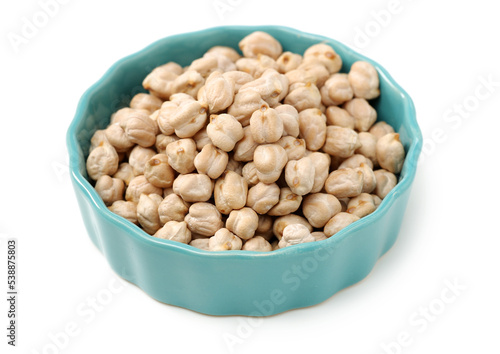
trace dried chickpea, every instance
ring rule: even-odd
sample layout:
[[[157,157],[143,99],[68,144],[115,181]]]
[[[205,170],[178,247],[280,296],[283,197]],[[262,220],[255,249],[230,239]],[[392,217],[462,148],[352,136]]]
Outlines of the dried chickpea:
[[[258,226],[259,219],[257,213],[252,209],[248,207],[244,207],[238,210],[232,210],[229,215],[228,219],[226,221],[226,228],[237,236],[243,240],[248,240],[253,237]]]
[[[227,229],[225,228],[220,228],[209,240],[209,250],[212,251],[240,250],[242,246],[242,240]]]
[[[379,121],[374,124],[373,125],[369,130],[369,132],[373,135],[374,135],[377,140],[381,138],[383,136],[390,133],[394,133],[394,130],[392,126],[383,121]]]
[[[321,193],[308,194],[304,199],[302,207],[304,215],[308,221],[312,226],[316,228],[320,228],[324,227],[327,222],[335,215],[341,211],[341,205],[339,201],[335,196],[331,194]]]
[[[193,97],[196,97],[199,90],[203,85],[205,80],[201,74],[196,71],[192,70],[187,70],[176,78],[174,79],[173,84],[173,92],[178,93],[185,93]]]
[[[353,98],[353,99],[345,103],[343,107],[345,109],[354,117],[355,121],[355,127],[359,132],[368,131],[375,122],[377,118],[377,113],[375,109],[363,98]]]
[[[320,90],[323,104],[328,106],[335,105],[339,105],[353,98],[353,91],[349,82],[347,74],[336,73],[329,77],[321,88]]]
[[[377,141],[376,137],[372,134],[368,132],[359,132],[358,137],[361,145],[362,146],[355,151],[356,154],[361,154],[368,158],[371,161],[372,167],[378,163],[376,155],[376,145]]]
[[[336,170],[330,173],[330,174],[325,182],[325,188],[326,192],[332,194],[338,198],[353,197],[358,196],[362,192],[364,179],[362,171],[354,169],[346,168],[347,169]]]
[[[224,226],[221,214],[213,204],[209,203],[193,203],[189,208],[189,213],[186,215],[185,220],[187,224],[190,231],[194,233],[198,234],[202,236],[209,237],[213,236],[216,232]]]
[[[371,196],[372,196],[375,207],[376,209],[381,204],[382,200],[381,198],[374,194],[371,194]]]
[[[228,154],[229,156],[228,163],[225,170],[234,172],[241,176],[242,176],[243,163],[240,162],[235,160],[233,154]]]
[[[273,224],[273,232],[277,239],[281,240],[283,235],[283,231],[287,225],[299,224],[304,225],[311,233],[313,230],[313,228],[304,217],[294,214],[287,215],[276,218]]]
[[[242,86],[254,80],[253,76],[248,73],[240,71],[230,71],[223,73],[223,77],[231,84],[233,88],[234,94],[237,94]]]
[[[152,236],[163,239],[175,241],[187,244],[191,241],[191,233],[187,227],[186,222],[169,221]]]
[[[277,141],[277,144],[283,147],[287,154],[288,161],[294,160],[298,160],[305,156],[306,148],[306,143],[304,139],[296,138],[292,136],[285,136]]]
[[[148,181],[144,175],[139,175],[131,180],[125,193],[125,200],[134,202],[138,204],[141,194],[146,194],[148,195],[153,194],[157,194],[161,196],[163,194],[163,190],[155,186],[148,182]]]
[[[200,153],[197,154],[194,160],[194,165],[199,173],[208,175],[212,179],[217,179],[225,170],[227,166],[228,162],[228,154],[224,151],[215,147],[213,144],[208,144],[203,147]]]
[[[240,209],[245,206],[247,198],[248,186],[244,178],[238,174],[232,171],[227,171],[220,177],[219,177],[215,183],[214,194],[215,205],[220,212],[224,214],[228,214],[235,209]]]
[[[318,88],[318,89],[322,87],[330,76],[330,74],[326,67],[320,62],[316,60],[312,59],[313,60],[305,60],[299,65],[298,70],[302,70],[306,72],[305,76],[307,77],[309,76],[314,78],[314,83]]]
[[[297,194],[293,193],[291,189],[287,187],[280,189],[279,201],[268,211],[268,215],[275,216],[282,216],[290,214],[298,210],[301,204],[302,200],[302,196]]]
[[[265,214],[275,205],[279,202],[280,189],[276,183],[267,184],[262,182],[259,182],[254,186],[249,189],[246,202],[246,206],[250,207],[255,211],[260,214]]]
[[[122,124],[122,129],[123,127],[129,141],[133,143],[147,148],[155,144],[156,140],[156,136],[158,127],[156,122],[150,118],[146,111],[138,110],[130,114],[125,124]]]
[[[214,185],[212,181],[207,175],[194,173],[190,174],[182,174],[178,176],[174,181],[173,185],[173,189],[174,193],[178,194],[181,198],[187,202],[204,202],[210,199],[213,191]]]
[[[207,53],[213,54],[222,55],[234,62],[240,58],[241,57],[236,50],[230,47],[224,46],[214,46],[207,51]]]
[[[239,92],[235,95],[233,103],[228,109],[228,114],[232,115],[243,126],[249,125],[250,118],[254,111],[259,109],[263,104],[267,104],[267,102],[263,100],[259,93],[254,90],[244,90],[243,92]]]
[[[206,131],[206,128],[202,128],[204,129],[200,129],[193,137],[194,141],[195,139],[197,150],[200,151],[201,151],[205,145],[212,144],[212,142],[208,135]]]
[[[161,99],[153,95],[145,93],[137,93],[131,100],[129,106],[134,109],[143,109],[148,111],[152,113],[160,108],[163,102]]]
[[[354,130],[337,126],[327,126],[326,131],[326,141],[322,148],[324,152],[334,156],[345,158],[349,157],[353,155],[355,150],[361,147],[358,135]]]
[[[170,143],[179,140],[179,138],[175,135],[168,135],[168,136],[161,133],[156,136],[156,140],[155,147],[158,153],[162,153],[165,154],[166,152],[166,146]],[[194,138],[196,139],[196,135]],[[198,140],[197,143],[198,145]]]
[[[130,182],[136,175],[135,175],[133,167],[128,163],[124,162],[119,165],[119,166],[117,170],[113,176],[111,177],[120,179],[126,184],[124,185],[128,186]]]
[[[208,251],[209,249],[209,239],[207,238],[200,238],[196,239],[192,239],[189,243],[189,245],[194,247],[200,249]]]
[[[299,117],[300,137],[304,139],[308,150],[315,151],[319,150],[324,145],[326,138],[327,127],[326,122],[326,116],[319,109],[315,108],[310,108],[304,110],[299,113]]]
[[[123,199],[124,189],[125,188],[124,183],[121,179],[111,177],[107,175],[101,175],[98,179],[95,185],[95,189],[102,199],[107,206],[111,205],[116,201]]]
[[[348,158],[343,161],[342,162],[337,168],[338,169],[352,168],[353,169],[359,167],[363,164],[367,165],[371,168],[373,168],[373,166],[370,159],[369,159],[363,155],[359,154],[354,154]]]
[[[255,150],[259,144],[253,139],[252,131],[250,126],[243,127],[244,137],[238,141],[234,147],[233,156],[236,161],[241,161],[245,162],[252,161]]]
[[[318,79],[315,73],[311,71],[306,71],[304,68],[298,69],[299,68],[288,71],[285,75],[289,81],[289,85],[290,87],[295,84],[299,83],[304,84],[311,83],[317,85]]]
[[[336,106],[329,106],[326,111],[327,125],[334,125],[346,128],[355,129],[355,119],[344,109],[340,107]]]
[[[258,55],[258,58],[241,58],[235,63],[238,70],[249,74],[254,78],[259,78],[263,75],[266,70],[270,69],[277,70],[278,66],[274,59],[266,55]]]
[[[376,146],[376,152],[377,160],[380,166],[388,171],[396,174],[401,172],[402,167],[404,162],[405,155],[405,151],[403,146],[399,138],[399,133],[389,133],[378,139]]]
[[[294,194],[301,195],[305,195],[311,192],[314,182],[314,176],[315,168],[314,170],[313,160],[307,156],[297,160],[288,161],[285,170],[285,177],[287,185],[288,185]]]
[[[261,108],[253,113],[250,119],[250,128],[252,135],[254,141],[259,144],[264,144],[273,143],[279,140],[283,133],[283,123],[277,112],[266,104],[261,106]]]
[[[320,43],[315,45],[310,46],[304,53],[304,61],[308,61],[313,60],[319,62],[327,68],[330,74],[336,73],[341,70],[342,64],[342,59],[335,51],[332,47],[324,43]]]
[[[316,232],[312,232],[311,235],[312,236],[314,237],[315,241],[319,241],[326,240],[328,238],[323,232],[317,231]]]
[[[293,106],[286,104],[275,107],[275,111],[277,112],[283,123],[283,136],[287,136],[298,137],[300,132],[299,123],[299,115],[297,110]]]
[[[117,123],[109,125],[104,131],[107,141],[114,147],[117,152],[125,152],[131,149],[134,145],[134,143],[130,141],[124,129]]]
[[[162,200],[158,207],[158,212],[160,221],[162,225],[170,221],[183,221],[189,209],[189,205],[180,197],[176,194],[169,194]]]
[[[272,247],[271,245],[266,239],[261,236],[255,236],[245,242],[241,250],[252,251],[267,252],[272,251]]]
[[[397,178],[393,173],[383,169],[373,171],[376,179],[376,186],[374,192],[379,198],[384,199],[391,190],[396,186],[397,182]]]
[[[142,84],[144,88],[152,93],[156,96],[161,98],[165,100],[169,99],[170,95],[175,92],[173,85],[174,80],[180,75],[182,74],[183,70],[181,66],[174,62],[170,62],[154,69],[144,80]]]
[[[293,245],[310,242],[314,242],[315,238],[311,235],[311,231],[305,226],[301,224],[291,224],[284,228],[282,237],[279,242],[279,248],[284,248]]]
[[[213,144],[222,150],[227,152],[231,151],[239,140],[243,138],[244,134],[241,124],[230,114],[222,114],[218,115],[210,115],[210,122],[207,127],[207,133]]]
[[[205,83],[204,90],[207,104],[209,109],[211,113],[217,113],[225,109],[231,105],[233,101],[235,93],[234,92],[234,84],[229,80],[219,71],[212,72],[208,77]]]
[[[89,153],[93,151],[96,148],[106,143],[109,144],[105,132],[105,130],[96,130],[93,134],[91,138],[89,150]]]
[[[332,236],[344,228],[356,221],[360,219],[358,216],[345,212],[340,212],[331,218],[327,223],[324,228],[324,234],[328,237]]]
[[[168,188],[172,186],[175,175],[174,171],[168,163],[168,159],[167,155],[163,154],[157,154],[152,157],[146,164],[144,170],[144,174],[149,182],[157,187],[164,188]]]
[[[162,105],[158,114],[157,119],[158,128],[164,135],[169,136],[175,134],[175,128],[170,125],[170,118],[178,108],[178,105],[171,101],[165,101]]]
[[[255,166],[254,162],[248,162],[243,166],[242,171],[242,175],[245,180],[246,181],[248,186],[251,187],[259,183],[259,180],[257,176],[257,170]]]
[[[310,193],[317,193],[323,190],[325,182],[328,177],[329,173],[329,167],[331,162],[331,158],[328,154],[319,152],[313,152],[307,156],[313,161],[314,171],[314,181],[313,186]]]
[[[138,224],[137,215],[137,204],[133,202],[129,201],[117,200],[110,206],[108,208],[110,211],[122,217],[135,224]]]
[[[347,213],[355,215],[361,218],[371,213],[376,210],[376,208],[373,197],[367,193],[361,193],[360,195],[353,198],[349,200],[348,206]]]
[[[166,152],[167,157],[168,155],[168,163],[173,169],[182,174],[187,174],[193,172],[195,169],[194,160],[197,153],[196,148],[196,144],[193,139],[188,138],[186,139],[180,139],[167,145]]]
[[[156,155],[156,151],[151,148],[145,148],[139,145],[137,145],[130,151],[128,161],[129,159],[129,163],[133,168],[134,174],[137,175],[144,174],[145,168],[147,163],[152,157]]]
[[[362,193],[370,193],[375,189],[376,185],[376,177],[372,169],[369,165],[365,163],[361,163],[360,167],[357,167],[356,170],[362,171],[363,175],[363,184]]]
[[[218,61],[215,55],[210,55],[206,56],[204,55],[203,57],[193,60],[189,66],[188,69],[199,73],[202,77],[207,78],[211,73],[215,72],[218,68]]]
[[[142,227],[148,234],[152,235],[161,228],[161,224],[159,216],[158,208],[163,199],[161,195],[155,194],[141,194],[137,206],[137,218],[139,223]]]
[[[279,57],[282,52],[282,46],[275,38],[268,34],[264,32],[259,31],[255,31],[242,39],[239,43],[239,47],[243,53],[244,56],[250,58],[254,58],[258,57],[258,54],[263,54],[269,56],[275,60]]]
[[[353,63],[350,70],[348,75],[350,84],[351,84],[355,97],[362,98],[369,100],[377,97],[380,95],[379,86],[379,80],[377,72],[375,68],[370,63],[363,61],[358,61]]]
[[[292,70],[297,69],[302,62],[302,56],[298,54],[297,54],[287,51],[288,52],[284,52],[277,58],[276,62],[278,66],[278,71],[283,74]]]
[[[247,83],[240,88],[239,92],[244,92],[248,90],[256,91],[267,104],[272,107],[278,106],[288,93],[289,82],[286,76],[278,73],[275,69],[266,69],[263,73],[260,78]]]
[[[311,108],[319,108],[321,105],[321,96],[320,92],[318,88],[315,84],[310,82],[304,83],[299,82],[292,85],[290,85],[289,92],[284,101],[285,105],[286,104],[292,105],[299,112],[306,109]]]
[[[180,138],[189,138],[194,136],[198,131],[204,127],[207,119],[207,106],[195,100],[188,96],[189,100],[184,100],[179,103],[176,109],[172,110],[170,114],[166,118],[169,125],[175,129],[175,134]]]
[[[90,178],[94,180],[98,180],[100,176],[107,175],[112,175],[116,172],[118,168],[119,160],[118,155],[114,147],[106,141],[101,141],[101,143],[91,151],[88,157],[86,162],[86,166],[87,172]]]
[[[259,145],[255,150],[253,159],[257,170],[257,175],[260,181],[266,183],[272,183],[278,180],[284,167],[288,161],[286,152],[279,144],[265,144],[263,145]]]
[[[274,237],[273,229],[273,225],[274,221],[272,217],[268,215],[264,215],[258,214],[259,220],[258,225],[256,230],[256,234],[261,236],[268,241],[271,241]]]

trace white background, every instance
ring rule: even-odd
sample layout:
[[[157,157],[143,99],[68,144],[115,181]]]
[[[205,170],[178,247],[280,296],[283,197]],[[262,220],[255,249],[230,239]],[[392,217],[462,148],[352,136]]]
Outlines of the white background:
[[[3,1],[0,7],[1,39],[1,108],[0,232],[2,237],[0,261],[0,289],[5,289],[5,238],[19,238],[19,342],[15,350],[6,346],[6,301],[0,300],[0,352],[31,353],[159,353],[176,352],[230,353],[283,352],[374,353],[499,353],[499,277],[500,261],[498,167],[500,120],[500,57],[498,12],[488,1],[448,2],[399,0],[395,9],[390,0],[337,2],[221,0],[227,6],[222,14],[217,12],[212,1],[69,1],[55,9],[45,25],[16,46],[9,40],[13,35],[22,36],[23,17],[32,22],[43,8],[37,0]],[[420,125],[426,142],[406,214],[398,240],[365,280],[339,293],[322,304],[266,318],[255,325],[243,317],[213,317],[159,303],[129,283],[122,285],[86,234],[67,171],[65,134],[81,94],[119,59],[163,37],[214,26],[271,24],[284,25],[338,39],[382,64],[414,99]],[[111,299],[94,311],[88,304],[89,299],[108,292],[111,286],[116,291]],[[226,344],[227,335],[246,337],[232,347]],[[68,327],[73,336],[66,340],[61,333]],[[431,308],[428,321],[418,312]],[[455,295],[448,288],[452,282],[459,284]],[[481,83],[488,80],[494,83],[490,88]]]

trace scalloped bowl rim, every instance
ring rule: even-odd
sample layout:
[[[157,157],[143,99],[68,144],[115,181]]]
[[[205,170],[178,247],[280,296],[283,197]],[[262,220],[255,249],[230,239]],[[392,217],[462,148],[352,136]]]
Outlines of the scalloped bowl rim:
[[[99,80],[86,90],[79,101],[75,115],[67,131],[67,146],[70,158],[69,170],[70,175],[79,187],[92,202],[92,206],[101,212],[107,220],[125,229],[129,235],[138,241],[147,243],[163,249],[170,249],[184,254],[201,257],[249,258],[260,257],[280,258],[287,255],[305,253],[316,248],[325,247],[333,247],[347,237],[354,230],[360,229],[366,224],[383,217],[391,205],[399,195],[410,187],[415,176],[418,158],[422,145],[422,135],[416,119],[416,113],[412,99],[406,92],[381,65],[369,58],[355,51],[346,45],[334,39],[319,35],[300,31],[292,28],[280,26],[220,26],[165,37],[156,41],[142,49],[119,60],[110,67]],[[80,172],[78,168],[80,156],[78,152],[76,131],[78,126],[85,118],[83,113],[89,104],[95,90],[109,80],[113,79],[114,72],[124,63],[146,52],[150,51],[175,37],[190,37],[200,33],[233,30],[243,29],[265,31],[271,29],[330,42],[353,54],[361,60],[369,61],[376,68],[380,78],[401,94],[406,110],[410,114],[409,119],[411,130],[412,142],[408,149],[404,165],[411,164],[407,169],[405,175],[383,200],[379,207],[372,213],[351,224],[326,240],[306,243],[267,252],[235,250],[231,251],[205,251],[183,243],[153,237],[132,223],[109,210],[93,187]]]

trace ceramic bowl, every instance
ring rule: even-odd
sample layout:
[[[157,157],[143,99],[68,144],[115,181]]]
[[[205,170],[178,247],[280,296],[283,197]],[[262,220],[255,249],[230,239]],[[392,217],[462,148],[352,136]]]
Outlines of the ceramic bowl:
[[[246,27],[240,26],[227,26],[172,36],[157,41],[140,51],[118,61],[92,86],[83,94],[67,134],[67,142],[70,158],[70,174],[85,226],[92,241],[107,259],[111,267],[118,275],[142,288],[147,294],[161,302],[212,315],[234,315],[267,316],[293,309],[315,305],[327,299],[340,290],[359,281],[368,275],[376,262],[395,242],[403,219],[422,143],[421,133],[417,124],[414,106],[410,97],[380,65],[333,39],[288,28],[273,26]],[[330,44],[343,59],[342,72],[347,72],[354,61],[365,60],[375,65],[380,78],[381,97],[371,102],[378,112],[378,119],[388,122],[399,134],[407,155],[398,184],[383,201],[375,212],[352,224],[327,240],[294,246],[267,253],[243,251],[208,252],[180,243],[151,237],[135,225],[109,211],[89,181],[85,166],[92,134],[108,125],[111,113],[128,104],[132,96],[143,91],[141,83],[144,77],[156,66],[172,60],[184,66],[199,57],[212,46],[221,45],[238,48],[238,41],[255,30],[265,31],[280,41],[284,50],[302,54],[311,45],[322,42]]]

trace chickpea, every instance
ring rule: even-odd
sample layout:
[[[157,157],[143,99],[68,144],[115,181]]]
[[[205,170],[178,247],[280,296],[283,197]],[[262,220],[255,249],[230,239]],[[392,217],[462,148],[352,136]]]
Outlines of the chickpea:
[[[327,179],[325,183],[325,189],[327,193],[332,194],[338,198],[353,197],[358,196],[362,192],[363,186],[364,181],[363,172],[359,170],[347,168],[331,172]]]
[[[306,77],[309,76],[314,78],[314,83],[319,89],[323,86],[327,80],[329,78],[330,74],[326,67],[320,62],[316,60],[312,59],[313,60],[304,60],[298,68],[298,70],[304,70],[306,73]]]
[[[152,157],[156,155],[155,149],[149,148],[145,148],[137,144],[130,152],[129,157],[129,163],[133,168],[134,174],[137,175],[144,174],[145,168],[147,163]]]
[[[248,73],[240,71],[230,71],[223,73],[223,77],[232,85],[234,92],[234,94],[237,94],[242,86],[254,80],[254,77]]]
[[[370,63],[363,61],[358,61],[353,63],[350,70],[348,75],[350,84],[351,84],[355,96],[359,98],[363,98],[367,100],[374,99],[380,95],[379,86],[379,80],[377,72],[375,68]]]
[[[229,215],[228,219],[226,221],[226,228],[237,236],[243,240],[248,240],[252,238],[255,234],[258,224],[259,219],[257,213],[252,209],[248,207],[243,208],[238,210],[232,210]]]
[[[319,150],[324,145],[326,138],[327,127],[326,122],[326,117],[319,109],[315,108],[311,108],[303,110],[299,113],[299,117],[300,137],[304,139],[308,150],[315,151]]]
[[[199,90],[203,85],[205,80],[201,74],[193,70],[187,70],[176,78],[174,79],[173,84],[173,92],[180,93],[185,93],[193,97],[196,97]]]
[[[214,185],[210,178],[206,175],[193,173],[191,174],[182,174],[178,176],[174,181],[173,186],[173,191],[183,199],[187,202],[203,202],[207,201],[211,198]]]
[[[214,55],[210,55],[208,56],[204,56],[200,58],[193,60],[188,68],[190,70],[197,72],[204,78],[206,78],[214,72],[219,69],[217,57]]]
[[[197,154],[194,160],[194,165],[199,173],[207,174],[211,179],[217,179],[225,170],[227,166],[228,162],[228,154],[224,151],[220,150],[211,144],[206,144],[203,148],[200,153]]]
[[[277,239],[281,240],[283,235],[283,231],[287,225],[300,224],[304,226],[311,232],[313,231],[313,228],[304,217],[294,214],[290,214],[288,215],[282,216],[275,219],[273,226],[273,232]]]
[[[133,167],[128,163],[124,162],[119,165],[119,166],[117,170],[113,176],[113,178],[118,178],[122,180],[125,184],[127,186],[128,186],[130,182],[136,175],[135,175]]]
[[[265,214],[275,205],[279,202],[280,193],[280,189],[276,183],[267,184],[262,182],[259,182],[248,190],[248,194],[246,202],[246,206],[250,207],[255,211],[260,214]]]
[[[376,146],[376,152],[377,160],[380,166],[384,169],[388,171],[396,174],[401,172],[404,161],[405,155],[405,151],[403,146],[399,138],[399,133],[389,133],[378,139]]]
[[[316,228],[320,228],[324,227],[327,222],[335,215],[341,211],[341,205],[338,199],[334,195],[323,193],[315,193],[307,195],[304,199],[303,206],[303,211],[304,215],[308,221],[312,226]]]
[[[347,213],[355,215],[361,218],[372,213],[376,208],[373,197],[367,193],[361,193],[360,195],[353,198],[349,201],[348,206]]]
[[[320,241],[325,240],[327,239],[326,235],[322,232],[316,231],[317,232],[312,232],[311,235],[312,236],[314,237],[315,241]]]
[[[139,175],[131,180],[125,192],[125,200],[134,202],[138,204],[141,194],[151,195],[149,194],[157,194],[161,196],[163,194],[163,190],[155,186],[148,182],[148,181],[144,175]]]
[[[166,154],[166,146],[170,143],[179,140],[179,138],[175,135],[168,135],[168,136],[161,133],[156,136],[156,141],[155,146],[158,153]],[[196,138],[196,134],[194,138],[195,140]],[[197,141],[197,147],[198,145],[198,139]],[[201,150],[201,149],[202,148],[198,149]]]
[[[133,202],[129,201],[117,200],[110,206],[108,208],[110,211],[126,219],[134,224],[138,225],[137,214],[137,204]]]
[[[207,133],[213,144],[222,150],[227,152],[231,151],[239,140],[243,138],[244,134],[241,124],[230,114],[222,114],[218,115],[211,115],[210,122],[207,127]]]
[[[254,111],[258,110],[262,105],[267,104],[267,102],[263,100],[259,93],[254,90],[244,90],[239,92],[235,95],[233,103],[228,109],[228,114],[232,115],[243,126],[249,125],[250,118]]]
[[[282,52],[282,48],[280,43],[276,39],[270,35],[264,32],[259,31],[255,31],[242,39],[239,43],[239,47],[243,53],[244,56],[250,58],[256,58],[258,54],[262,54],[267,55],[276,60]]]
[[[105,130],[96,130],[92,136],[91,139],[90,143],[89,152],[90,153],[96,148],[106,143],[109,144],[109,142],[106,136]]]
[[[294,160],[298,160],[305,156],[306,148],[306,143],[304,139],[299,139],[292,136],[285,136],[277,141],[277,144],[283,147],[287,154],[288,161]]]
[[[285,187],[280,189],[279,201],[268,211],[268,215],[275,216],[282,216],[290,214],[298,210],[301,204],[302,200],[302,196],[294,193],[292,191],[290,188]]]
[[[157,121],[158,127],[162,134],[169,136],[175,133],[175,129],[170,123],[170,118],[178,108],[178,105],[171,101],[167,101],[162,104],[159,112],[157,117]]]
[[[362,171],[363,175],[363,184],[362,193],[370,193],[375,189],[376,185],[376,178],[372,169],[368,164],[362,163],[360,166],[355,169],[358,170]]]
[[[328,126],[326,129],[326,141],[323,147],[322,146],[323,151],[333,156],[345,158],[349,157],[353,155],[355,150],[361,147],[358,135],[354,130],[337,126]]]
[[[226,170],[234,172],[241,176],[242,176],[242,174],[243,164],[240,162],[235,160],[233,155],[232,154],[228,154],[229,157],[227,167],[226,165]]]
[[[274,59],[266,55],[258,55],[258,58],[242,58],[236,61],[236,66],[239,71],[244,72],[250,74],[254,78],[259,78],[263,75],[266,70],[270,69],[277,70],[278,66]]]
[[[137,206],[137,218],[139,223],[146,232],[151,235],[155,234],[155,232],[159,230],[161,226],[158,210],[158,208],[163,199],[161,195],[155,194],[141,194]]]
[[[107,142],[103,141],[99,145],[91,151],[88,157],[86,162],[86,166],[87,172],[90,178],[94,180],[98,180],[100,176],[107,175],[113,175],[117,171],[119,162],[118,154],[112,145]]]
[[[397,178],[393,173],[383,169],[375,170],[374,173],[376,180],[376,187],[374,192],[379,198],[384,199],[391,190],[396,186],[397,182]]]
[[[311,191],[314,184],[314,174],[315,170],[314,168],[313,161],[310,157],[306,156],[298,160],[293,160],[288,162],[285,169],[285,177],[287,185],[289,186],[293,193],[299,195],[303,195],[307,194]]]
[[[198,151],[201,151],[205,145],[212,144],[212,142],[208,135],[206,131],[206,128],[201,128],[193,137],[194,141],[195,139],[196,146]]]
[[[114,147],[117,152],[125,152],[129,150],[135,145],[129,139],[123,128],[119,124],[115,123],[115,124],[110,125],[104,130],[107,141]]]
[[[353,98],[353,91],[349,82],[347,74],[336,73],[331,76],[320,89],[323,104],[328,106],[335,105],[339,105]]]
[[[311,234],[311,233],[307,227],[301,224],[292,224],[285,227],[283,231],[283,235],[279,243],[279,248],[284,248],[293,245],[310,242],[314,242],[315,238]]]
[[[259,180],[257,176],[257,170],[255,166],[254,162],[247,162],[243,167],[242,171],[242,175],[245,180],[246,181],[248,186],[251,187],[259,183]]]
[[[381,204],[382,200],[381,198],[374,194],[371,194],[371,196],[372,196],[375,207],[376,209]]]
[[[305,84],[309,83],[317,85],[318,79],[315,72],[311,71],[308,71],[302,68],[299,68],[288,71],[285,75],[289,81],[289,85],[290,87],[298,83]]]
[[[283,136],[287,136],[298,137],[300,132],[299,123],[299,115],[297,110],[292,105],[283,104],[275,107],[275,111],[277,112],[283,123]]]
[[[241,250],[252,251],[267,252],[272,251],[272,247],[271,245],[266,239],[261,236],[255,236],[245,242]]]
[[[377,118],[377,112],[365,99],[361,98],[354,98],[344,104],[343,108],[347,110],[355,119],[355,128],[361,132],[368,131],[375,122]]]
[[[216,232],[214,236],[210,237],[209,242],[209,250],[213,251],[241,250],[242,244],[242,240],[227,229],[225,228],[221,228]]]
[[[106,205],[108,206],[112,204],[116,201],[123,199],[124,189],[125,188],[124,183],[121,179],[111,177],[107,175],[103,175],[98,178],[95,186],[95,190],[100,196],[103,200]]]
[[[254,161],[257,171],[257,175],[260,181],[266,183],[272,183],[278,180],[284,167],[287,162],[287,155],[285,150],[278,144],[267,144],[263,145],[259,145],[255,150],[254,155]]]
[[[225,56],[233,62],[235,62],[241,57],[238,53],[237,51],[230,47],[224,46],[214,46],[207,51],[207,53],[221,55]]]
[[[155,144],[156,140],[156,135],[158,127],[156,122],[150,118],[148,114],[144,111],[138,110],[131,114],[126,123],[122,125],[129,141],[133,143],[147,148]]]
[[[135,109],[143,109],[148,111],[152,113],[160,108],[163,102],[161,99],[153,95],[145,93],[137,93],[132,99],[130,103],[130,108]]]
[[[352,168],[353,169],[359,167],[361,167],[362,163],[367,165],[371,168],[373,168],[373,166],[371,162],[368,158],[363,155],[359,154],[354,154],[348,158],[343,161],[337,168],[338,169]]]
[[[319,152],[315,152],[308,154],[309,158],[313,161],[314,171],[314,181],[313,186],[310,193],[317,193],[323,190],[325,182],[328,177],[329,173],[329,168],[331,160],[330,156],[328,154]]]
[[[390,133],[394,133],[394,129],[390,125],[383,121],[379,121],[374,124],[373,125],[369,130],[370,133],[375,136],[376,140],[380,139],[383,136]]]
[[[292,70],[297,69],[302,62],[302,57],[301,55],[290,52],[286,51],[288,52],[284,52],[277,58],[276,62],[278,66],[278,71],[283,74],[284,74]]]
[[[173,169],[182,174],[187,174],[193,172],[195,169],[194,160],[197,153],[196,148],[196,144],[193,139],[188,138],[178,140],[167,145],[166,152],[167,157],[168,155],[168,163]]]
[[[261,106],[261,108],[253,113],[250,119],[250,128],[252,135],[254,141],[259,144],[264,144],[273,143],[279,140],[283,133],[283,123],[277,112],[266,104]]]
[[[339,72],[342,66],[342,61],[341,57],[337,54],[333,48],[327,44],[323,43],[320,43],[315,45],[310,46],[304,53],[304,61],[314,60],[319,62],[327,68],[330,74],[333,74]]]
[[[216,113],[221,111],[225,109],[231,105],[233,101],[235,93],[234,92],[234,84],[229,80],[219,71],[215,71],[208,77],[205,83],[205,94],[208,106],[211,113]]]
[[[170,221],[175,221],[179,222],[184,220],[189,208],[189,205],[182,198],[175,194],[169,194],[162,200],[158,207],[158,212],[160,221],[162,225]]]
[[[143,83],[143,87],[148,90],[156,96],[161,98],[165,100],[169,99],[170,95],[175,92],[173,84],[174,80],[180,75],[182,74],[183,70],[181,66],[174,62],[170,62],[156,68],[144,79]]]
[[[234,148],[234,159],[237,161],[243,161],[245,162],[252,161],[255,150],[259,144],[255,142],[252,133],[250,125],[243,128],[244,135],[242,139],[237,142]]]
[[[243,177],[232,171],[227,171],[215,182],[214,195],[215,205],[220,212],[224,214],[229,214],[234,209],[240,209],[245,206],[247,198],[248,187],[247,183]]]
[[[187,227],[186,222],[169,221],[160,229],[152,236],[162,239],[170,240],[187,244],[191,241],[191,233]]]
[[[185,220],[187,224],[190,231],[194,233],[198,234],[202,236],[209,237],[213,236],[218,230],[224,227],[224,224],[222,220],[221,214],[213,204],[209,203],[193,203],[189,208],[189,213],[186,215]]]
[[[320,92],[318,88],[315,84],[310,82],[304,83],[299,82],[292,85],[290,85],[289,92],[284,101],[285,105],[286,104],[292,105],[299,112],[306,109],[311,108],[319,108],[321,105],[321,96]]]
[[[273,229],[273,225],[274,221],[272,217],[268,215],[264,215],[258,214],[259,220],[258,225],[256,230],[256,234],[259,235],[268,241],[271,241],[274,237]]]
[[[157,154],[152,157],[146,164],[144,170],[144,174],[149,182],[157,187],[164,188],[168,188],[172,186],[175,175],[174,171],[168,163],[168,159],[167,155],[163,154]]]
[[[192,239],[189,243],[189,245],[194,247],[200,249],[208,251],[209,249],[209,239],[207,238],[201,238],[197,239]]]
[[[360,219],[358,216],[345,212],[340,212],[332,217],[327,223],[324,228],[324,234],[328,237],[332,236],[344,228],[356,221]]]
[[[360,141],[361,147],[356,150],[355,153],[363,155],[369,159],[371,163],[371,168],[378,163],[376,156],[376,145],[377,141],[376,137],[372,134],[368,132],[361,132],[357,134]]]
[[[336,106],[329,106],[326,111],[327,125],[334,125],[346,128],[353,129],[355,128],[355,119],[344,109],[340,107]]]
[[[247,83],[240,88],[239,92],[244,92],[248,90],[252,90],[258,92],[261,97],[269,106],[274,107],[278,106],[288,93],[289,82],[286,76],[278,73],[275,69],[266,69],[263,73],[260,78]]]

